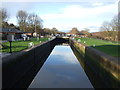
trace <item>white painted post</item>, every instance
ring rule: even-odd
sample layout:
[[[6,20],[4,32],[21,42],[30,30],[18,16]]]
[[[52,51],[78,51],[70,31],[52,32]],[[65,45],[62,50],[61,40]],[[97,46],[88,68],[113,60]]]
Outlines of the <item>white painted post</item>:
[[[27,36],[27,40],[30,40],[29,36],[28,38]]]
[[[26,37],[23,37],[24,41],[26,40]]]

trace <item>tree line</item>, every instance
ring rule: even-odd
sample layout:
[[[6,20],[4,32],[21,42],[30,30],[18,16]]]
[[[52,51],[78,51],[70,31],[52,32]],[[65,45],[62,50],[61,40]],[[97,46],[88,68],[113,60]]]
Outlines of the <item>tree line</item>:
[[[106,21],[104,21],[99,29],[101,30],[99,32],[91,33],[90,33],[88,28],[83,29],[85,30],[78,31],[78,29],[76,28],[72,28],[72,30],[68,33],[80,35],[85,34],[85,36],[95,38],[106,40],[116,41],[120,41],[120,36],[119,38],[120,32],[120,15],[116,16],[118,15],[115,15],[110,22]]]
[[[1,10],[0,8],[0,27],[5,28],[15,28],[21,30],[25,32],[33,32],[33,33],[35,32],[40,35],[49,35],[53,34],[51,35],[60,34],[66,34],[63,32],[58,31],[54,26],[52,29],[47,28],[43,28],[43,21],[37,14],[33,13],[29,13],[23,10],[19,10],[16,14],[16,18],[17,20],[18,26],[15,26],[13,23],[9,24],[8,21],[10,15],[8,13],[6,9],[2,8]],[[100,28],[99,34],[95,35],[94,35],[88,31],[90,30],[86,28],[85,29],[81,31],[81,34],[83,33],[87,35],[87,37],[91,37],[103,39],[108,40],[117,41],[119,40],[120,42],[120,37],[117,35],[120,35],[120,19],[119,21],[120,15],[116,16],[118,15],[114,16],[112,20],[110,22],[106,21],[103,22]],[[80,33],[79,31],[78,33],[77,28],[73,28],[73,32],[71,29],[70,33],[72,33],[76,32],[76,34],[80,34]]]
[[[84,35],[87,37],[90,37],[91,35],[92,34],[88,31],[91,31],[87,28],[85,28],[80,31],[76,28],[78,27],[73,27],[72,30],[70,30],[69,34],[81,36]]]
[[[119,38],[118,36],[120,33],[118,26],[119,27],[118,19],[119,19],[117,15],[115,16],[114,16],[112,20],[110,22],[106,21],[103,22],[100,28],[100,35],[99,33],[98,38],[101,38],[106,40],[119,41],[120,40],[120,36]]]
[[[120,15],[115,15],[110,22],[106,21],[104,21],[99,29],[99,32],[94,32],[97,34],[91,33],[88,32],[87,35],[89,37],[101,39],[105,40],[116,41],[120,41],[120,36],[119,38],[120,32],[120,25],[119,18],[120,20]]]
[[[43,21],[37,14],[33,13],[29,13],[23,10],[19,10],[16,14],[16,18],[17,20],[18,26],[14,25],[13,23],[9,24],[8,21],[10,17],[8,16],[10,16],[5,8],[1,8],[3,9],[0,9],[0,18],[1,22],[0,20],[1,25],[0,23],[1,26],[0,27],[5,28],[15,28],[24,32],[33,32],[34,33],[35,32],[40,35],[43,34],[41,35],[50,34],[62,33],[63,32],[59,32],[54,26],[52,29],[47,28],[43,28]]]

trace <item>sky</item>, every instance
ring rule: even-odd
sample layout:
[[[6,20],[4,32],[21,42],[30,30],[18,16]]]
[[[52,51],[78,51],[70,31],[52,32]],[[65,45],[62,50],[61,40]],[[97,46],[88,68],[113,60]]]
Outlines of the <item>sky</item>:
[[[30,0],[29,1],[25,0],[18,1],[10,0],[4,0],[3,2],[2,0],[2,5],[0,5],[0,8],[6,8],[8,12],[9,16],[9,18],[8,22],[17,25],[17,22],[16,15],[19,10],[24,10],[29,13],[34,13],[38,15],[43,21],[43,28],[50,28],[56,27],[59,31],[68,32],[74,27],[78,28],[79,31],[84,29],[85,28],[89,28],[90,30],[90,32],[95,32],[99,31],[99,29],[101,25],[104,21],[106,21],[110,22],[114,16],[118,14],[118,1],[120,0],[90,0],[92,1],[88,0],[73,0],[75,1],[68,0],[70,1],[64,0],[44,0],[39,1],[37,0],[32,1]]]

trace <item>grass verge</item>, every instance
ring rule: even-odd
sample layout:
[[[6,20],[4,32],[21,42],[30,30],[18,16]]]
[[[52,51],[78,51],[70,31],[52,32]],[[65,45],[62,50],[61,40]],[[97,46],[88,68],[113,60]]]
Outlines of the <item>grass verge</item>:
[[[48,38],[41,38],[38,40],[35,38],[33,38],[28,41],[22,41],[24,40],[18,41],[13,41],[12,44],[12,52],[18,52],[26,49],[29,48],[28,45],[31,41],[32,43],[33,41],[34,45],[37,45],[41,43],[42,42],[44,42],[48,40]],[[4,42],[6,43],[2,43],[3,48],[0,50],[0,52],[5,52],[9,53],[10,51],[10,43],[8,42]]]
[[[82,43],[88,46],[90,46],[105,53],[111,56],[118,57],[120,57],[120,55],[118,51],[119,47],[120,49],[120,44],[116,42],[113,42],[101,40],[92,38],[76,38],[77,41]]]

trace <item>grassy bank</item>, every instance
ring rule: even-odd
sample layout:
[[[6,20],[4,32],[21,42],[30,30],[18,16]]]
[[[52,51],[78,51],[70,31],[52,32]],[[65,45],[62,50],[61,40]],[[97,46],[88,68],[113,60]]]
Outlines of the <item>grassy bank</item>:
[[[118,48],[120,48],[120,44],[116,43],[118,42],[113,42],[96,39],[90,38],[76,38],[77,41],[82,43],[88,46],[90,46],[105,53],[111,56],[118,57],[120,57],[120,55],[118,51]]]
[[[28,45],[31,41],[32,43],[33,41],[34,45],[37,45],[48,40],[48,38],[41,38],[38,40],[35,38],[33,38],[28,41],[22,41],[24,40],[18,41],[13,41],[12,44],[12,52],[18,52],[23,50],[29,48]],[[2,43],[3,48],[0,50],[0,52],[10,52],[10,43],[8,42],[4,42],[6,43]]]

